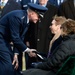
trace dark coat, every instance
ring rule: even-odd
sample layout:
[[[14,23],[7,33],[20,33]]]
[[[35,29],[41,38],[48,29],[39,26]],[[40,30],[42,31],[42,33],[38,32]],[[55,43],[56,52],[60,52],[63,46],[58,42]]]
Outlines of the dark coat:
[[[71,55],[75,55],[75,34],[73,35],[69,35],[64,37],[62,42],[61,43],[54,51],[48,59],[47,61],[42,63],[37,66],[38,69],[47,70],[53,70],[55,72],[59,71],[58,70],[62,65],[67,58]]]
[[[21,3],[22,1],[22,5],[26,5],[30,2],[32,1],[30,0],[22,0]],[[38,3],[38,0],[36,0],[36,3]]]
[[[61,14],[61,16],[65,16],[66,18],[70,18],[74,20],[75,20],[75,11],[74,4],[73,0],[66,0],[66,1],[62,3],[59,7],[58,13],[59,17]]]
[[[23,75],[35,75],[33,74],[38,75],[42,75],[40,74],[45,75],[57,75],[55,74],[62,65],[67,58],[71,55],[75,55],[75,34],[73,35],[69,35],[63,38],[63,40],[61,44],[55,49],[53,53],[48,59],[46,62],[39,63],[36,68],[39,68],[37,69],[31,69],[24,72]]]
[[[2,17],[9,12],[15,10],[20,10],[21,8],[21,7],[18,3],[13,0],[8,0],[8,1],[2,10],[1,17]]]
[[[24,39],[25,34],[28,28],[27,19],[27,12],[22,10],[17,10],[13,11],[9,13],[2,18],[0,20],[0,67],[3,67],[1,68],[0,69],[0,75],[7,75],[5,74],[10,75],[15,75],[13,74],[12,63],[12,58],[10,58],[14,55],[11,53],[13,53],[11,49],[11,47],[9,43],[12,41],[14,43],[14,47],[20,51],[22,51],[22,52],[27,48],[23,41]]]
[[[38,69],[29,69],[25,71],[24,70],[23,75],[42,75],[40,74],[45,75],[57,75],[51,71],[46,71]]]
[[[55,40],[52,45],[51,50],[51,54],[53,52],[55,48],[59,46],[62,41],[62,36],[61,36]]]
[[[50,3],[51,4],[58,7],[58,4],[57,0],[48,0]]]
[[[51,21],[52,21],[54,15],[57,14],[57,8],[54,6],[48,3],[46,7],[48,8],[48,10],[44,15],[44,16],[39,22],[37,26],[38,26],[37,31],[37,35],[36,33],[37,37],[37,50],[42,53],[47,54],[48,52],[49,47],[49,43],[52,37],[51,30],[50,32],[49,26],[51,25]]]
[[[28,30],[25,36],[25,42],[27,42],[28,41],[30,45],[29,48],[37,49],[36,48],[36,42],[35,35],[35,31],[36,23],[35,25],[32,21],[31,23],[30,21]]]
[[[55,49],[59,46],[62,41],[62,36],[58,36],[60,37],[58,38],[54,41],[50,50],[48,53],[47,58],[52,54]]]
[[[23,5],[26,5],[30,2],[32,1],[30,0],[22,0],[21,2],[23,7]]]

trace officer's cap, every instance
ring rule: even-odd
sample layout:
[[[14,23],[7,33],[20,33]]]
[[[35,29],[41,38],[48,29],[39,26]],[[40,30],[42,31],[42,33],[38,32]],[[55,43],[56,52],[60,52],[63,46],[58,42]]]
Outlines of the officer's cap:
[[[29,8],[34,11],[40,14],[43,13],[45,13],[48,9],[47,8],[37,4],[32,3],[28,3],[28,8]]]

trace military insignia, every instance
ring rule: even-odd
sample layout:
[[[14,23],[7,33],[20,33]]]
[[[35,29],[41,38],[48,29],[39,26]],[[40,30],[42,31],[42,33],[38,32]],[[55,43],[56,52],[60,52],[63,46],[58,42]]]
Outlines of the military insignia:
[[[20,18],[23,19],[26,17],[24,16],[22,17]]]
[[[43,18],[45,16],[43,14],[39,14],[39,16]]]
[[[23,5],[23,7],[27,7],[27,5]]]

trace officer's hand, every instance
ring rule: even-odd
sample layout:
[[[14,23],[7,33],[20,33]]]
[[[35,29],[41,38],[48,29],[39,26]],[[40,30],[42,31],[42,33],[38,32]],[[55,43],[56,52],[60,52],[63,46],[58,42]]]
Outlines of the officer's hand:
[[[29,49],[26,51],[30,57],[36,57],[37,56],[36,53],[32,52],[37,50],[35,49]]]
[[[14,64],[14,69],[16,69],[17,70],[19,65],[18,64],[18,55],[16,54],[14,54],[14,58],[12,64],[13,66]]]
[[[31,49],[32,50],[28,53],[30,57],[36,57],[37,56],[36,53],[32,52],[35,50]]]

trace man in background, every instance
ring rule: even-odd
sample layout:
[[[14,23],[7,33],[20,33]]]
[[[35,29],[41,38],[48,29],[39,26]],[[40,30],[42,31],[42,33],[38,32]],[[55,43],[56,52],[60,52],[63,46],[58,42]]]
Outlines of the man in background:
[[[16,1],[12,0],[5,0],[4,2],[5,4],[1,10],[1,18],[6,14],[10,12],[10,11],[17,10],[21,10],[21,7]]]
[[[58,15],[61,16],[66,16],[64,17],[69,18],[75,20],[75,0],[67,0],[59,6]]]

